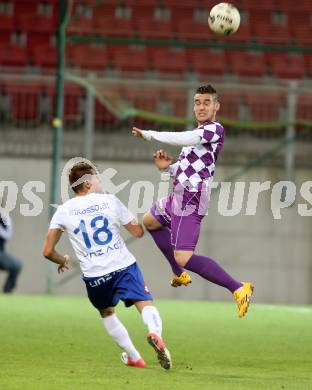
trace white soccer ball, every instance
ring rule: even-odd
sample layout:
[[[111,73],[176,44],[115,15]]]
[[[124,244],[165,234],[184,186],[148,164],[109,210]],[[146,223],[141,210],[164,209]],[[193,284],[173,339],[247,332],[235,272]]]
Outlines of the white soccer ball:
[[[220,3],[216,5],[211,9],[208,19],[209,26],[213,32],[217,34],[226,36],[230,35],[234,33],[238,30],[240,23],[240,13],[236,7],[229,3]]]

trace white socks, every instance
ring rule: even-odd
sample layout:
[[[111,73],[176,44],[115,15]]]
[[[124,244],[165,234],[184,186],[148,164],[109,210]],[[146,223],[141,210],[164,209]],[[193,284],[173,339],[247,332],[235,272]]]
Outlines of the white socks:
[[[138,351],[137,351],[130,338],[127,330],[121,322],[117,317],[116,314],[114,314],[107,317],[103,318],[104,327],[105,327],[108,333],[118,345],[122,349],[127,353],[131,360],[136,361],[142,358],[141,357]]]
[[[118,318],[116,314],[114,314],[107,317],[103,318],[103,323],[108,333],[113,339],[121,349],[125,351],[131,360],[136,361],[142,358],[141,356],[135,347],[131,340],[127,330]],[[144,307],[141,313],[144,324],[147,326],[149,332],[155,333],[161,337],[162,331],[162,321],[160,317],[159,313],[156,307],[150,305]]]
[[[141,312],[143,321],[148,328],[149,332],[151,332],[155,333],[161,337],[162,331],[162,321],[160,317],[159,313],[156,307],[154,306],[148,305],[150,306],[145,306]]]

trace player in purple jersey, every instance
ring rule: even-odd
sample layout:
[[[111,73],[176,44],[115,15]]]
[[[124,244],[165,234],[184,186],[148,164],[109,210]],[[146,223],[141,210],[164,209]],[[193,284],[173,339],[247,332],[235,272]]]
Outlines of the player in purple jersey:
[[[238,282],[231,276],[215,261],[209,257],[195,254],[194,252],[199,236],[201,222],[208,209],[209,191],[209,183],[213,178],[216,162],[224,142],[224,129],[222,125],[215,121],[215,116],[220,107],[216,91],[210,84],[197,88],[194,98],[194,112],[199,127],[191,131],[175,132],[162,132],[142,130],[134,127],[131,133],[136,137],[150,141],[154,140],[172,145],[183,146],[177,162],[172,163],[172,159],[163,150],[159,150],[154,156],[154,163],[160,171],[167,172],[174,178],[173,192],[167,197],[159,200],[152,206],[151,210],[144,215],[143,222],[156,244],[170,263],[174,276],[170,284],[175,287],[191,283],[191,278],[184,269],[192,271],[209,281],[226,288],[232,293],[237,303],[239,318],[243,317],[247,311],[254,287],[250,282]]]

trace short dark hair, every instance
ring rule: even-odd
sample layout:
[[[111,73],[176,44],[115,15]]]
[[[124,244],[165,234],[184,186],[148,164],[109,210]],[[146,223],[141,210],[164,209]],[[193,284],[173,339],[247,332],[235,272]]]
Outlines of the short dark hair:
[[[204,85],[197,88],[196,93],[199,94],[217,94],[217,91],[209,84],[205,85]]]
[[[79,193],[82,189],[83,187],[83,183],[80,183],[74,186],[72,185],[80,179],[85,175],[94,175],[95,173],[95,168],[91,165],[87,163],[82,161],[75,164],[71,169],[69,173],[69,182],[72,188],[75,193]]]

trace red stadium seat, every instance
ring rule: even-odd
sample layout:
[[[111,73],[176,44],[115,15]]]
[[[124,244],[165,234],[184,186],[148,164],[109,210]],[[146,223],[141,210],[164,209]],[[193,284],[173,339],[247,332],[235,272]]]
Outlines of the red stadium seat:
[[[190,64],[193,71],[200,74],[209,75],[223,75],[226,70],[226,61],[225,56],[223,50],[216,51],[205,49],[187,49],[188,60]]]
[[[13,15],[9,15],[0,13],[0,27],[1,35],[3,31],[11,31],[13,30],[15,26],[14,19]]]
[[[154,15],[155,9],[153,6],[143,5],[134,5],[132,8],[132,18],[135,23],[136,23],[141,20],[152,20],[154,19]]]
[[[79,16],[77,17],[73,16],[69,21],[68,27],[67,28],[67,32],[69,35],[74,33],[77,34],[90,34],[94,32],[95,32],[96,27],[93,18],[88,18]]]
[[[204,23],[196,22],[191,19],[187,21],[185,20],[176,20],[176,29],[178,38],[184,40],[198,40],[207,41],[212,34],[212,32],[210,31],[206,22]]]
[[[186,116],[187,108],[187,93],[185,90],[170,88],[171,89],[168,88],[165,93],[165,97],[171,104],[172,102],[172,115],[179,117],[184,117]]]
[[[11,32],[9,31],[1,31],[0,34],[0,45],[6,44],[4,45],[6,45],[10,43],[11,39]]]
[[[294,37],[297,44],[298,44],[306,46],[311,46],[312,44],[312,26],[310,25],[298,24],[292,26],[293,32]]]
[[[31,84],[28,83],[18,84],[11,83],[5,87],[5,92],[9,95],[11,104],[11,119],[16,123],[25,125],[29,124],[31,125],[35,124],[39,122],[39,97],[41,86],[33,83]]]
[[[282,95],[278,93],[276,94],[263,93],[255,95],[254,93],[250,93],[245,95],[245,101],[249,109],[251,117],[251,120],[258,121],[278,121],[279,119],[280,110],[282,103]]]
[[[34,47],[39,46],[50,45],[51,37],[52,36],[48,33],[42,33],[38,34],[37,32],[28,32],[26,38],[27,36],[27,46],[28,52],[31,52],[32,51]]]
[[[57,26],[57,24],[55,20],[51,17],[43,16],[44,15],[30,14],[20,14],[22,15],[18,15],[17,22],[18,27],[20,28],[22,32],[36,32],[38,33],[47,32],[51,34],[55,33]]]
[[[182,2],[179,0],[166,0],[166,6],[173,8],[181,8],[186,6],[194,8],[198,6],[199,4],[198,0],[189,0],[186,2]],[[206,7],[210,5],[215,3],[215,1],[213,0],[206,0],[204,1],[202,0],[201,3],[202,6]]]
[[[232,72],[240,76],[253,77],[262,77],[266,72],[266,67],[265,60],[264,56],[262,52],[257,52],[235,51],[230,51],[228,54],[231,66]]]
[[[134,33],[133,22],[131,18],[130,20],[115,18],[97,18],[95,21],[95,28],[101,35],[115,37],[131,37]]]
[[[137,31],[139,34],[141,38],[147,39],[151,38],[152,39],[164,38],[169,39],[174,37],[174,32],[173,25],[171,21],[163,21],[147,20],[141,19],[136,21],[136,25]]]
[[[255,31],[257,41],[261,43],[272,44],[289,44],[290,42],[290,36],[291,38],[290,31],[288,25],[282,26],[284,25],[273,25],[271,24],[267,25],[259,23],[254,28],[254,33]]]
[[[304,77],[305,73],[305,69],[304,58],[302,54],[292,54],[281,53],[277,54],[270,54],[269,60],[271,67],[272,73],[278,77],[282,78],[299,79]]]
[[[119,90],[119,94],[120,98],[126,101],[129,107],[132,107],[136,109],[142,110],[153,113],[157,113],[157,105],[159,101],[159,96],[158,91],[153,89],[153,94],[148,93],[144,87],[136,87],[132,85],[127,87]],[[136,117],[132,119],[137,126],[145,128],[151,128],[154,123],[151,119],[145,119]]]
[[[295,11],[295,12],[299,10],[302,11],[310,12],[311,10],[311,0],[300,0],[300,2],[296,2],[292,0],[275,0],[275,8],[282,11],[286,11],[291,12]]]
[[[248,20],[251,27],[252,32],[253,31],[255,27],[260,25],[263,26],[269,26],[272,22],[272,16],[271,12],[265,11],[249,11],[248,14]]]
[[[65,84],[64,91],[64,119],[65,123],[71,125],[80,123],[82,120],[80,110],[79,100],[84,92],[83,88],[76,85],[70,84]],[[56,94],[55,87],[53,84],[47,85],[45,84],[41,90],[49,97],[50,101],[50,116],[49,120],[51,120],[54,115]]]
[[[17,0],[13,0],[14,8],[14,13],[15,17],[18,17],[23,14],[37,14],[38,8],[38,1],[36,0],[23,0],[25,1]]]
[[[184,49],[174,50],[166,48],[155,48],[150,51],[151,63],[152,67],[156,70],[160,72],[169,73],[182,73],[187,70],[187,66],[186,55]]]
[[[196,7],[197,6],[193,4],[189,1],[188,0],[186,4],[180,2],[180,5],[172,6],[167,2],[166,1],[167,6],[170,8],[171,16],[172,23],[180,21],[183,23],[184,22],[194,21],[194,14]]]
[[[56,52],[56,48],[51,46],[45,45],[40,45],[42,46],[37,46],[33,48],[32,56],[33,64],[44,68],[55,68],[56,64],[56,59],[57,55]]]
[[[310,19],[310,14],[307,12],[300,10],[301,9],[294,11],[290,12],[287,14],[288,18],[288,23],[290,27],[291,28],[295,27],[299,25],[304,26],[308,26],[311,24]]]
[[[111,19],[115,18],[116,9],[117,1],[115,3],[111,2],[112,3],[107,4],[106,0],[103,4],[103,2],[97,2],[92,8],[92,14],[93,12],[92,18],[96,21],[100,19],[104,19],[111,18]],[[73,13],[73,15],[73,20],[75,17]]]
[[[157,98],[158,97],[153,95],[155,94],[149,95],[141,88],[131,86],[126,89],[122,91],[120,91],[120,96],[125,99],[135,108],[151,112],[155,112],[156,110]]]
[[[95,121],[96,125],[104,125],[109,123],[112,124],[115,122],[116,122],[117,118],[101,103],[98,99],[96,99],[95,104]]]
[[[297,96],[297,97],[296,118],[299,119],[312,121],[312,94],[301,94]]]
[[[8,45],[1,45],[0,48],[0,65],[7,66],[25,66],[27,63],[27,52],[26,48],[11,44],[6,44]]]
[[[244,10],[263,11],[271,11],[275,9],[275,4],[274,0],[262,0],[260,1],[240,0],[240,6],[239,8]]]
[[[71,67],[76,67],[88,69],[93,70],[91,69],[98,70],[104,70],[108,65],[108,57],[107,52],[105,47],[95,47],[87,45],[68,45],[67,50],[66,57],[67,65]]]
[[[219,95],[219,99],[221,107],[220,108],[220,116],[229,119],[239,119],[240,94],[220,91],[222,92]]]
[[[70,124],[76,124],[81,122],[82,120],[80,110],[79,100],[81,97],[83,93],[83,88],[75,85],[65,85],[64,94],[64,117],[65,123]]]
[[[118,50],[114,50],[114,53],[112,57],[112,62],[115,68],[124,71],[128,71],[143,72],[149,68],[149,64],[148,60],[147,53],[144,47],[139,48],[135,47],[133,48],[126,46],[119,46]]]
[[[306,54],[305,57],[305,64],[306,72],[309,77],[312,77],[312,54]]]
[[[127,5],[132,6],[143,6],[154,7],[159,4],[159,0],[127,0]],[[119,1],[118,2],[119,4]]]

